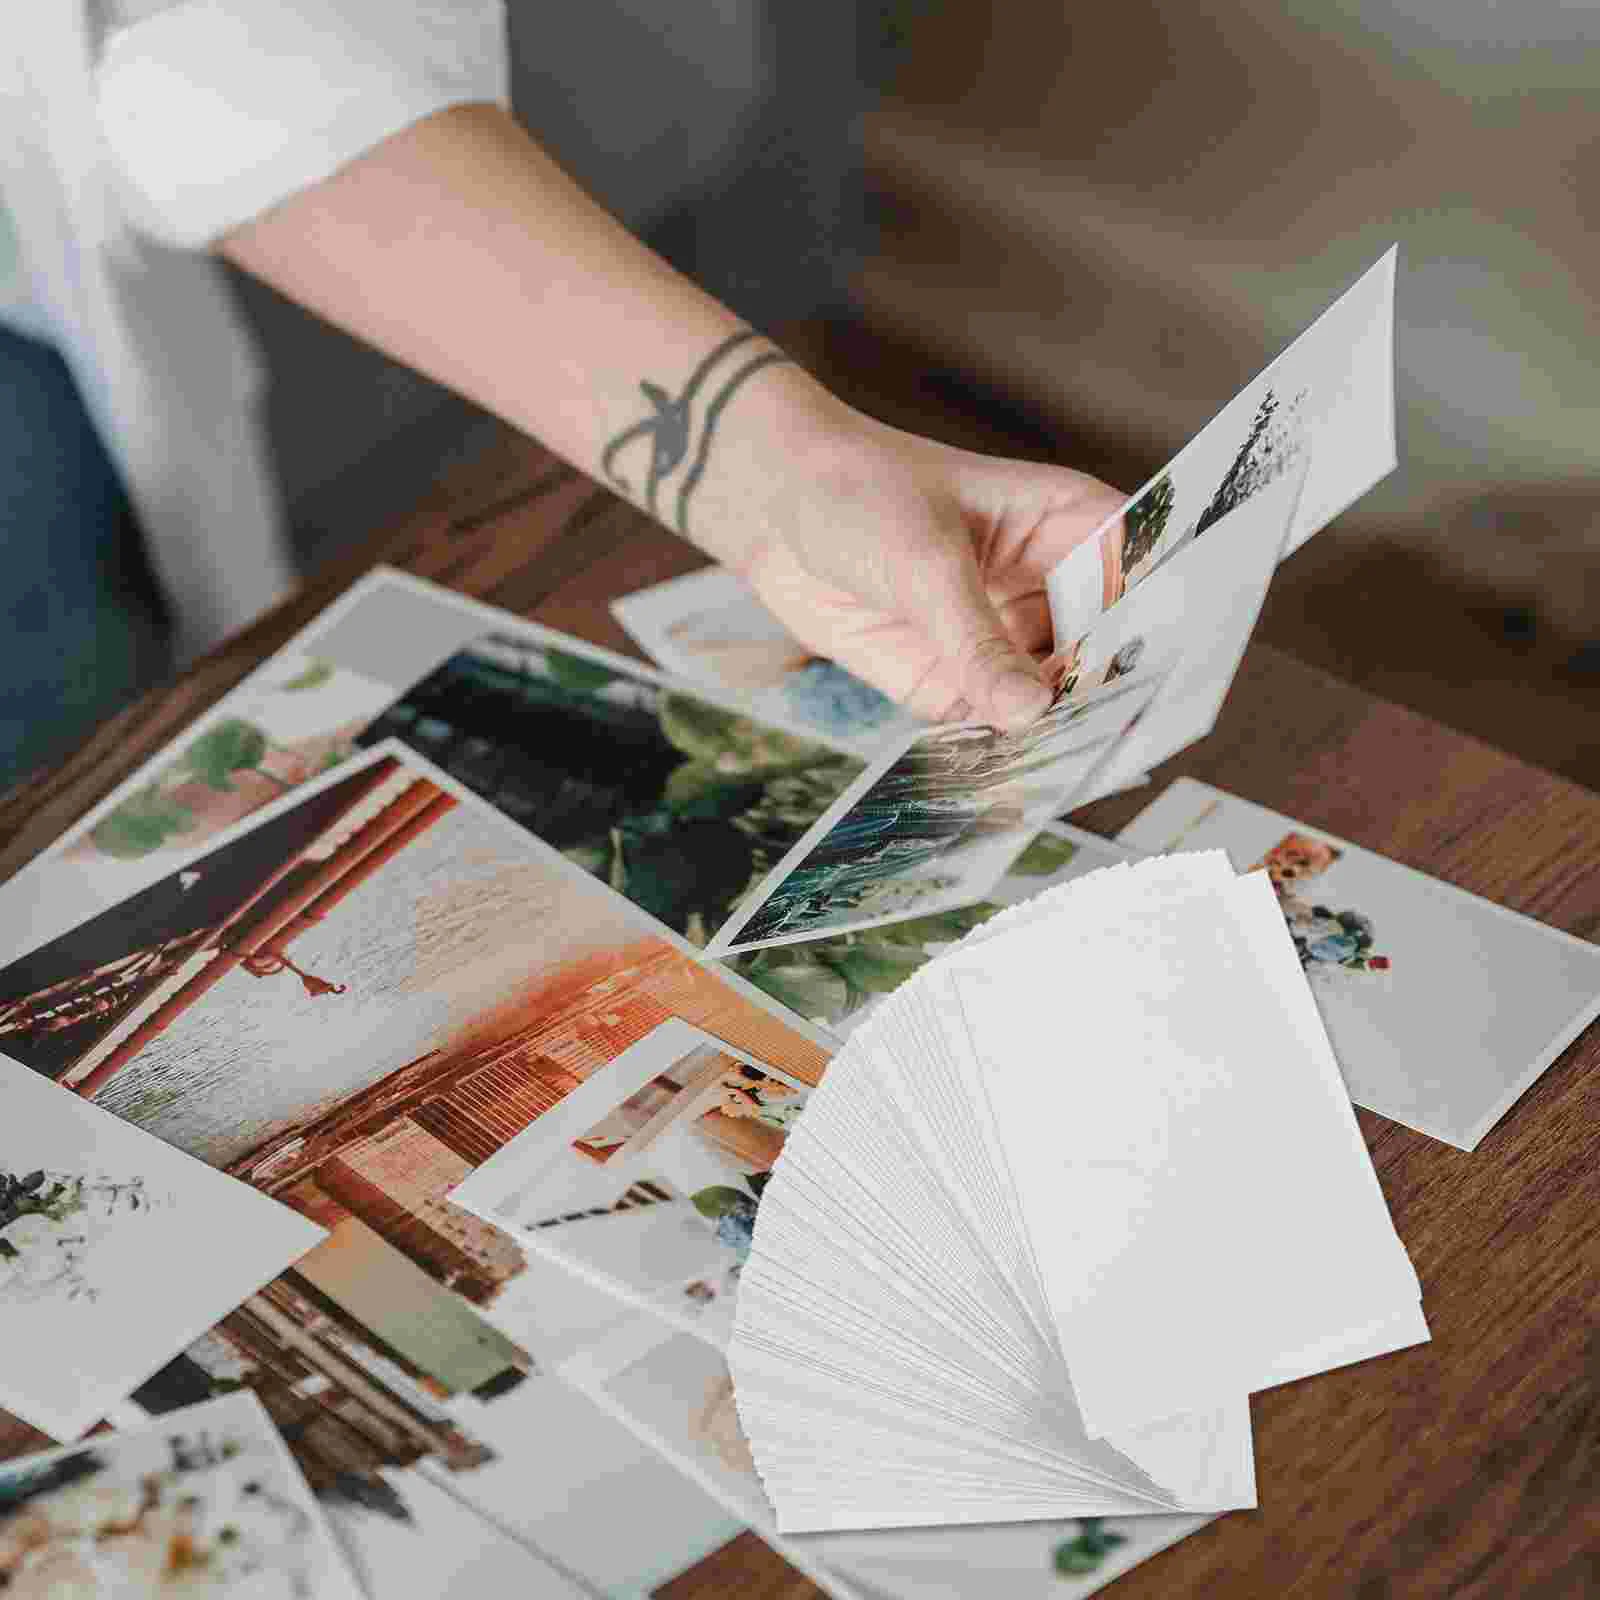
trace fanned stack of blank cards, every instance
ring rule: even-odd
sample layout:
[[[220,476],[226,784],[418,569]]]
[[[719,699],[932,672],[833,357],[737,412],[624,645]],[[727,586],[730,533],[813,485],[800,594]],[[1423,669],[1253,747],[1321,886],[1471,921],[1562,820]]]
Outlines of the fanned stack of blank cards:
[[[1307,983],[1266,875],[1236,876],[1219,851],[1112,866],[1008,910],[926,966],[854,1033],[813,1095],[762,1195],[729,1357],[743,1427],[783,1532],[1237,1508],[1256,1504],[1249,1393],[1427,1340],[1416,1274],[1394,1228]]]

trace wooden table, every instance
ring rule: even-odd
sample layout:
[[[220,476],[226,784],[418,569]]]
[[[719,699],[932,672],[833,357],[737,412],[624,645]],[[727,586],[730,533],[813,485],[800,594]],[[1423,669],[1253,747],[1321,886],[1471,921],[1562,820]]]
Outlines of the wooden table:
[[[1391,1210],[1421,1276],[1432,1344],[1265,1394],[1253,1402],[1261,1509],[1227,1517],[1118,1581],[1119,1600],[1184,1596],[1488,1596],[1551,1600],[1600,1595],[1600,1030],[1591,1030],[1539,1082],[1473,1154],[1464,1154],[1364,1112],[1359,1117]],[[1600,937],[1600,797],[1257,645],[1249,651],[1216,733],[1155,775],[1193,774],[1584,937]],[[387,561],[548,624],[637,655],[605,607],[614,595],[694,568],[700,556],[527,441],[508,435],[485,459],[440,485],[413,515],[310,583],[299,596],[100,729],[70,760],[0,798],[0,879],[4,879],[295,632],[372,562]],[[798,1600],[817,1591],[749,1536],[658,1591],[672,1600],[731,1595]],[[1122,825],[1158,788],[1105,801],[1074,819],[1102,832]],[[1516,973],[1492,975],[1513,993]]]

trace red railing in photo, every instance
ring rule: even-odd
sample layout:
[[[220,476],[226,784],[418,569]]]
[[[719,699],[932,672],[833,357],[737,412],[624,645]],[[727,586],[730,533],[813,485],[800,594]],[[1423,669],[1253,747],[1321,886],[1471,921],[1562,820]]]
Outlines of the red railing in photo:
[[[312,867],[317,845],[396,776],[399,764],[391,758],[376,763],[335,820],[313,841],[274,868],[198,947],[216,953],[107,1050],[103,1040],[64,1072],[61,1083],[89,1099],[228,974],[238,968],[260,978],[291,971],[313,995],[339,995],[345,986],[299,969],[287,953],[292,942],[325,918],[336,906],[457,805],[456,799],[425,779],[415,778],[374,816]]]

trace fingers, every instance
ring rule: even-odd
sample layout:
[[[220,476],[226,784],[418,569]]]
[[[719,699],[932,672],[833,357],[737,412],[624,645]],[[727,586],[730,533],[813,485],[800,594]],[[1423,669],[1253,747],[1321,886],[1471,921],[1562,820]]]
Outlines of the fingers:
[[[986,591],[974,556],[964,547],[949,558],[930,565],[924,617],[937,645],[945,643],[942,663],[954,678],[976,718],[1008,732],[1028,725],[1047,709],[1052,697],[1038,664],[1018,647]]]

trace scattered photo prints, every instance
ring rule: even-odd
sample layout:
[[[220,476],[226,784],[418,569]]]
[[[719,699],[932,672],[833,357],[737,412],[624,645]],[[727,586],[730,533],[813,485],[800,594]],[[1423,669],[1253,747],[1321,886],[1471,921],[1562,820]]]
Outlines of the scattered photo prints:
[[[797,642],[738,577],[724,568],[713,566],[619,598],[610,609],[635,640],[665,669],[689,680],[716,684],[747,695],[760,713],[867,758],[881,750],[888,738],[906,733],[920,724],[879,691]]]
[[[659,1025],[539,1119],[452,1192],[451,1203],[470,1210],[633,1305],[659,1314],[722,1348],[731,1333],[738,1274],[749,1249],[761,1192],[810,1088],[682,1020]]]
[[[972,723],[930,729],[868,771],[764,881],[710,947],[714,955],[942,913],[982,901],[1039,831],[1041,824],[1088,784],[1160,686],[1157,674],[1132,671],[1060,700],[1039,721],[1018,733],[1006,734]]]
[[[1307,479],[1282,551],[1286,556],[1396,466],[1393,395],[1393,305],[1397,252],[1392,249],[1191,440],[1171,463],[1138,491],[1097,537],[1077,547],[1049,577],[1050,606],[1057,644],[1081,637],[1095,618],[1186,546],[1211,536],[1219,523],[1308,457]]]
[[[1463,1149],[1472,1149],[1600,1011],[1600,948],[1196,780],[1179,779],[1121,832],[1119,842],[1145,852],[1224,848],[1237,870],[1263,869],[1270,877],[1354,1102]]]
[[[755,1529],[795,1567],[839,1600],[855,1596],[956,1596],[973,1573],[983,1573],[984,1592],[1002,1600],[1065,1600],[1094,1593],[1117,1576],[1213,1519],[1205,1515],[1185,1514],[1073,1519],[1050,1522],[780,1536],[738,1416],[731,1377],[722,1356],[705,1344],[642,1316],[619,1323],[561,1364],[558,1374],[639,1436]]]
[[[698,1542],[698,1554],[728,1535],[719,1521],[599,1416],[574,1414],[557,1379],[542,1375],[455,1392],[436,1376],[449,1353],[439,1348],[425,1371],[299,1274],[284,1274],[140,1388],[122,1424],[179,1413],[209,1396],[249,1391],[266,1408],[369,1597],[417,1594],[445,1600],[475,1600],[482,1595],[581,1595],[609,1591],[609,1579],[646,1566],[640,1542]],[[650,1522],[640,1536],[620,1539],[600,1506],[595,1484],[645,1498],[683,1528]],[[558,1278],[543,1274],[541,1312],[513,1329],[518,1339],[530,1339],[528,1320],[560,1320],[572,1298]],[[540,1447],[550,1438],[563,1438],[557,1454]]]
[[[235,1322],[282,1331],[336,1317],[364,1367],[425,1394],[497,1396],[537,1370],[536,1355],[484,1317],[527,1264],[519,1242],[445,1198],[463,1178],[648,1032],[677,1017],[771,1072],[771,1086],[816,1082],[827,1059],[824,1048],[780,1019],[772,1002],[698,961],[617,894],[397,745],[358,758],[245,825],[178,873],[0,972],[0,1043],[42,1079],[36,1085],[82,1113],[84,1099],[238,1179],[329,1231],[326,1240],[241,1310]],[[286,1254],[237,1289],[234,1303],[269,1276]]]
[[[348,748],[398,737],[512,818],[571,856],[690,942],[704,944],[740,895],[778,859],[862,769],[848,750],[765,720],[739,694],[675,683],[652,669],[398,572],[379,569],[357,584],[296,640],[198,723],[189,741],[148,763],[0,891],[0,929],[15,930],[0,954],[22,955],[200,855],[214,832],[315,776]],[[282,705],[310,705],[315,698],[327,716],[289,720]]]
[[[0,1404],[60,1441],[75,1439],[218,1316],[323,1240],[324,1229],[224,1177],[0,1055],[0,1313],[4,1344]]]
[[[249,1394],[236,1394],[175,1413],[158,1425],[96,1437],[81,1444],[0,1464],[0,1590],[11,1600],[64,1600],[103,1595],[124,1600],[211,1600],[361,1600],[361,1593],[331,1535],[327,1523],[261,1405]]]

